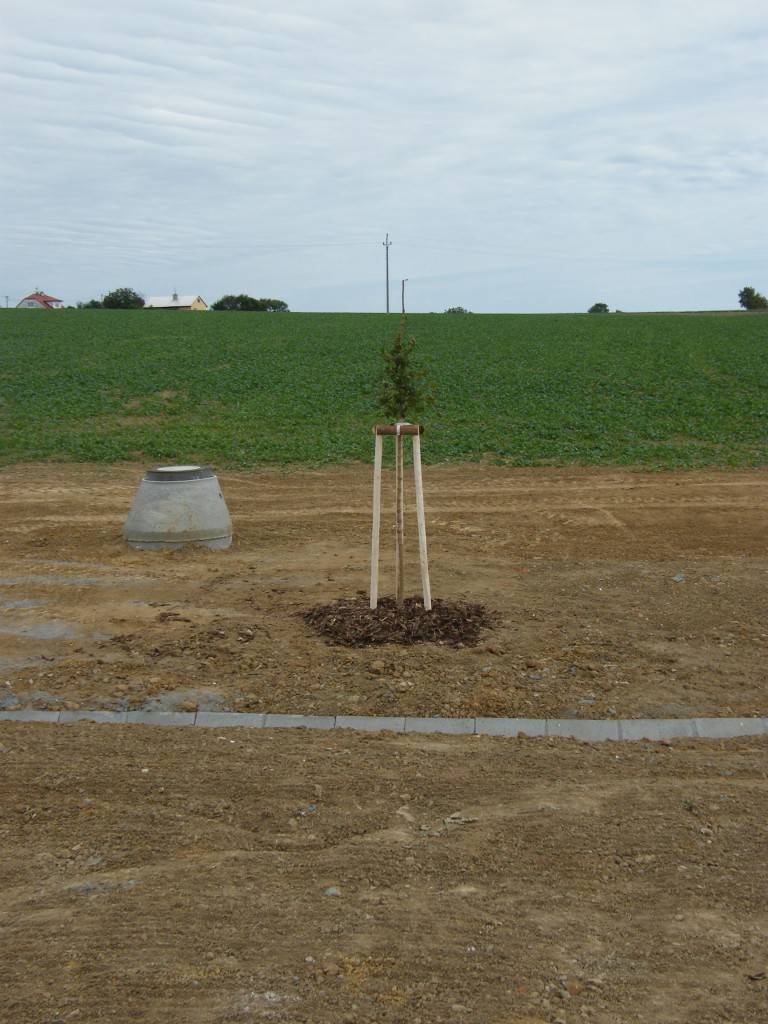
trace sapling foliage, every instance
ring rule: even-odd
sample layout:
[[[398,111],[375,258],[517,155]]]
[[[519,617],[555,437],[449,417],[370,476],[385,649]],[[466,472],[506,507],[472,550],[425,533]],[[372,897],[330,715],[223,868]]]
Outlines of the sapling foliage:
[[[413,336],[406,338],[405,332],[407,315],[403,312],[396,335],[392,343],[382,349],[382,370],[379,382],[379,403],[385,414],[393,422],[416,421],[433,400],[431,389],[425,378],[425,372],[415,355],[416,341]]]

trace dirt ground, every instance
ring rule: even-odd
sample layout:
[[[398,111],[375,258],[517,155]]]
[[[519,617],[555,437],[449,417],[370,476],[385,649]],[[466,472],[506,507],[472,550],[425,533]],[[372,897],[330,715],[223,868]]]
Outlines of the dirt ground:
[[[500,618],[479,646],[458,651],[438,646],[352,650],[326,646],[299,617],[302,609],[367,590],[370,571],[371,468],[363,467],[318,472],[225,474],[218,476],[234,525],[234,544],[224,552],[191,546],[172,553],[128,549],[121,532],[144,467],[35,466],[7,468],[0,475],[1,550],[0,675],[4,706],[137,708],[143,706],[327,714],[338,713],[562,718],[748,716],[766,714],[764,661],[768,650],[768,477],[762,472],[659,474],[581,470],[508,470],[480,466],[427,468],[425,482],[431,580],[434,597],[482,602]],[[381,593],[393,593],[393,517],[384,512]],[[420,592],[415,515],[408,515],[407,594]]]
[[[0,1019],[19,1024],[112,1020],[129,1022],[477,1022],[481,1024],[763,1022],[768,1004],[766,743],[763,739],[583,744],[562,740],[71,725],[52,726],[0,723],[2,765]],[[0,708],[166,708],[318,713],[585,718],[764,716],[768,619],[768,481],[762,472],[651,474],[614,470],[425,467],[425,483],[432,590],[440,598],[484,603],[498,619],[476,647],[331,648],[309,630],[300,613],[312,605],[365,592],[369,573],[371,467],[296,472],[218,473],[235,528],[227,551],[140,552],[125,546],[121,529],[145,467],[36,465],[0,471]],[[419,593],[414,528],[409,537],[409,594]],[[381,592],[392,589],[388,528]]]

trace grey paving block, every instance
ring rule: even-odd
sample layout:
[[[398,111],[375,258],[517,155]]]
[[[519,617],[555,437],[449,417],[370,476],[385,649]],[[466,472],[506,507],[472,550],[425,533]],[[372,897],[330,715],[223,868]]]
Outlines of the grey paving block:
[[[405,733],[412,733],[475,734],[475,719],[471,718],[458,719],[419,717],[405,717]]]
[[[637,720],[619,719],[620,735],[622,740],[638,740],[643,739],[658,740],[686,737],[696,737],[693,721],[684,719],[650,720]]]
[[[405,717],[355,716],[338,715],[335,720],[336,728],[366,731],[392,731],[400,733],[405,732]]]
[[[195,718],[195,726],[220,728],[233,727],[262,728],[266,717],[265,713],[212,712],[208,711],[198,711]]]
[[[335,716],[307,716],[295,714],[266,714],[263,728],[296,728],[333,729],[335,724]]]
[[[128,716],[127,712],[123,711],[97,710],[65,710],[60,713],[59,722],[63,723],[81,721],[85,720],[98,723],[107,724],[126,724]]]
[[[33,722],[49,722],[58,723],[61,711],[28,709],[23,709],[18,711],[8,711],[0,712],[0,721]]]
[[[619,723],[615,720],[590,720],[569,719],[565,720],[547,720],[547,736],[559,736],[578,739],[585,741],[600,741],[611,740],[620,741]]]
[[[726,738],[750,735],[762,735],[766,731],[763,720],[759,718],[731,719],[720,719],[716,718],[704,719],[698,718],[694,720],[698,735],[703,738]]]
[[[514,718],[497,718],[481,717],[476,719],[476,733],[485,735],[496,736],[516,737],[521,733],[531,737],[546,735],[545,720]]]
[[[167,712],[138,710],[127,713],[127,724],[139,724],[180,727],[193,725],[195,720],[195,712]]]

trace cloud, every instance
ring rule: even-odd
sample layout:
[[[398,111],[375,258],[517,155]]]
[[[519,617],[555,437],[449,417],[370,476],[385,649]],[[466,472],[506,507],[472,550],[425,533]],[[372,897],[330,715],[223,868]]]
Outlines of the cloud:
[[[751,2],[630,0],[541,0],[536,5],[487,0],[386,0],[372,8],[347,0],[250,4],[137,0],[130,6],[84,0],[65,14],[50,2],[37,0],[5,13],[2,88],[4,229],[10,258],[1,268],[5,292],[21,296],[39,282],[73,302],[124,284],[158,294],[175,286],[214,299],[228,290],[277,295],[296,308],[327,299],[336,308],[381,309],[384,233],[390,232],[393,277],[407,276],[416,302],[422,280],[425,309],[463,304],[479,310],[578,308],[611,290],[619,306],[630,289],[640,307],[661,308],[673,260],[688,291],[678,301],[686,306],[734,306],[733,268],[758,287],[766,269],[758,258],[767,227],[764,55],[768,20]],[[696,284],[700,258],[719,259],[720,287]],[[469,286],[477,298],[453,294]]]

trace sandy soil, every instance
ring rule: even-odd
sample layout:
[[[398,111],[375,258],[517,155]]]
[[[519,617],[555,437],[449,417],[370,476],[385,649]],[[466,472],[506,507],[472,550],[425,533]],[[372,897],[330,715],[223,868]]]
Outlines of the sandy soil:
[[[59,1021],[234,1022],[242,1021],[527,1024],[561,1021],[757,1024],[765,1019],[768,969],[766,743],[760,739],[588,745],[568,741],[97,726],[0,724],[2,901],[0,1019],[25,1024]],[[760,472],[649,474],[615,471],[427,467],[425,477],[432,583],[435,596],[485,602],[499,622],[475,648],[333,649],[311,634],[298,614],[310,605],[366,590],[369,569],[370,467],[294,473],[218,474],[236,529],[228,551],[136,552],[126,547],[120,533],[144,467],[9,467],[0,473],[0,706],[221,708],[316,713],[619,717],[765,715],[767,482]],[[419,573],[411,554],[411,594]]]
[[[122,529],[143,468],[13,467],[2,471],[0,569],[0,666],[6,706],[132,708],[146,705],[281,712],[529,717],[674,717],[766,714],[764,661],[768,647],[768,480],[762,472],[662,474],[576,470],[507,470],[477,466],[428,468],[425,481],[432,590],[436,597],[482,602],[499,614],[499,625],[476,647],[458,651],[437,646],[351,650],[328,647],[307,629],[299,614],[304,608],[367,590],[370,570],[370,467],[319,472],[224,474],[219,479],[234,522],[234,542],[226,552],[189,547],[176,552],[134,552],[122,540]],[[409,593],[418,593],[419,577],[414,515],[409,517]],[[382,593],[393,592],[391,530],[383,530]]]

